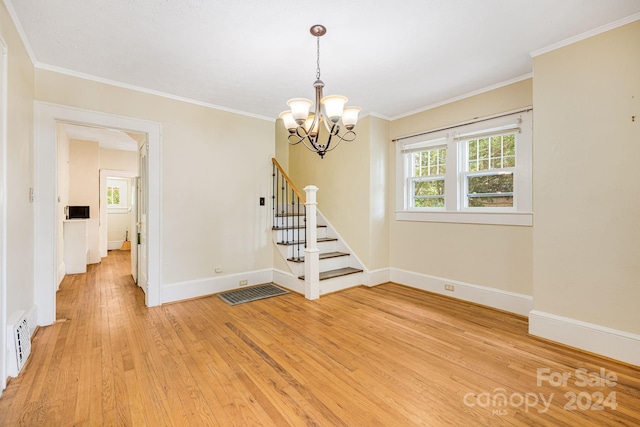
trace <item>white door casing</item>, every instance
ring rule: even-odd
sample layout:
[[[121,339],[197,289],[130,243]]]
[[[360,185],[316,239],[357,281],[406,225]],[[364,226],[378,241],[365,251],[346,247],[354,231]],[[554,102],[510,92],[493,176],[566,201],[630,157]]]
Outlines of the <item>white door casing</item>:
[[[139,180],[137,176],[136,177],[131,178],[131,210],[132,208],[131,222],[129,228],[131,230],[129,238],[131,242],[131,255],[130,259],[131,265],[131,272],[134,282],[139,285],[138,274],[138,230],[137,226],[138,220],[138,184]]]
[[[7,56],[8,50],[4,40],[0,39],[0,396],[6,387],[7,369],[7,338],[6,334],[7,324],[7,293],[6,270],[7,265],[6,258],[6,192],[7,136],[6,128],[7,122]]]
[[[139,163],[138,198],[138,220],[137,227],[139,239],[138,246],[138,270],[137,272],[138,284],[148,296],[148,278],[147,274],[148,258],[148,230],[147,226],[148,216],[148,144],[144,141],[139,148]]]

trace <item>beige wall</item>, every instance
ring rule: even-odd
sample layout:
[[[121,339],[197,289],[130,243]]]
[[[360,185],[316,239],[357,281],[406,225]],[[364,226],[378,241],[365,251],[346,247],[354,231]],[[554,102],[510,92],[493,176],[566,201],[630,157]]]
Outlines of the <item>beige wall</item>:
[[[398,221],[393,216],[390,221],[389,245],[390,266],[409,271],[532,296],[532,227]],[[445,126],[458,124],[479,117],[488,116],[532,105],[532,79],[527,79],[516,83],[393,121],[390,125],[390,135],[391,139]],[[390,207],[392,210],[395,197],[395,160],[390,165]],[[395,156],[395,147],[390,147],[390,156]]]
[[[534,193],[535,221],[533,241],[534,271],[534,306],[536,310],[634,333],[640,333],[640,285],[640,199],[638,189],[638,160],[640,156],[640,20],[636,22],[534,58]]]
[[[11,20],[3,2],[0,6],[0,36],[8,47],[7,104],[6,196],[5,201],[7,213],[6,247],[7,317],[18,310],[29,310],[34,302],[34,224],[33,205],[29,199],[30,190],[33,186],[33,120],[34,68]]]
[[[273,122],[262,120],[99,83],[40,69],[36,71],[36,100],[158,122],[162,124],[161,178],[162,197],[161,227],[162,281],[164,285],[216,276],[215,267],[220,265],[224,269],[223,275],[269,268],[273,265],[272,243],[269,219],[270,209],[258,206],[258,197],[268,197],[270,191],[271,163],[270,158],[275,154]]]
[[[393,214],[391,207],[392,203],[390,196],[390,183],[392,182],[389,168],[394,158],[390,156],[389,145],[389,121],[380,118],[369,116],[369,122],[370,130],[369,134],[371,153],[369,174],[370,178],[369,187],[370,198],[369,203],[370,218],[369,222],[368,267],[372,270],[388,268],[389,264],[389,221]]]
[[[323,159],[300,144],[289,148],[289,170],[291,179],[301,189],[308,185],[315,185],[320,189],[317,193],[318,208],[342,237],[368,269],[386,268],[388,264],[386,253],[387,230],[386,223],[386,184],[386,157],[387,125],[384,120],[369,116],[361,119],[355,129],[358,138],[351,143],[342,142],[335,151],[328,152]],[[382,172],[382,176],[377,175],[372,180],[372,175]]]
[[[138,155],[137,151],[129,151],[109,149],[101,147],[99,151],[100,161],[100,169],[116,170],[137,173],[139,166]]]
[[[100,175],[99,171],[100,167],[99,146],[97,142],[91,141],[81,141],[71,139],[69,143],[69,206],[90,206],[90,218],[87,222],[88,244],[89,259],[87,263],[94,264],[100,262],[99,230],[100,214],[100,200],[99,189]]]

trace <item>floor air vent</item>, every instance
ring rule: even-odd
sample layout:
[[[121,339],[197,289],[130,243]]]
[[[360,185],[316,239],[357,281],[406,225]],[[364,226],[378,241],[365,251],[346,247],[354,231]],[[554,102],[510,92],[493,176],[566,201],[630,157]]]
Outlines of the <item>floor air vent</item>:
[[[285,294],[290,292],[272,284],[265,284],[257,286],[218,294],[221,299],[231,305],[235,305]]]
[[[17,376],[22,369],[30,354],[31,348],[31,336],[26,316],[24,312],[23,312],[14,317],[18,320],[8,322],[9,348],[10,354],[15,352],[15,364],[9,359],[8,368],[8,375],[13,377]]]

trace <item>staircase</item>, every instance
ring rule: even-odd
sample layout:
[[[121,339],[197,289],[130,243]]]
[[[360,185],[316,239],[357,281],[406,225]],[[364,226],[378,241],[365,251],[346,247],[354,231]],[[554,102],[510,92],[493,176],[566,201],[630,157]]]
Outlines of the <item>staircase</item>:
[[[308,245],[312,248],[311,236],[307,236],[307,210],[305,204],[305,197],[300,193],[280,167],[274,158],[273,227],[273,238],[280,253],[286,261],[293,276],[298,279],[300,288],[305,288],[305,282],[308,283],[305,271],[305,251]],[[364,283],[364,276],[363,267],[335,230],[323,216],[315,210],[315,203],[312,203],[317,223],[315,236],[319,262],[318,266],[319,274],[315,281],[319,281],[319,294],[323,294],[336,291]],[[310,277],[311,282],[315,279]]]

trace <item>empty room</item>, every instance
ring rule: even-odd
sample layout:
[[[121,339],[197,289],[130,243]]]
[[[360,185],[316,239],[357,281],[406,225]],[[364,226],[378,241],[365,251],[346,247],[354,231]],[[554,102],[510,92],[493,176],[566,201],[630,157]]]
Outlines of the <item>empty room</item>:
[[[640,5],[637,0],[479,0],[326,1],[156,1],[2,0],[0,17],[0,426],[179,426],[495,426],[640,426],[640,195],[636,169],[640,152]]]

